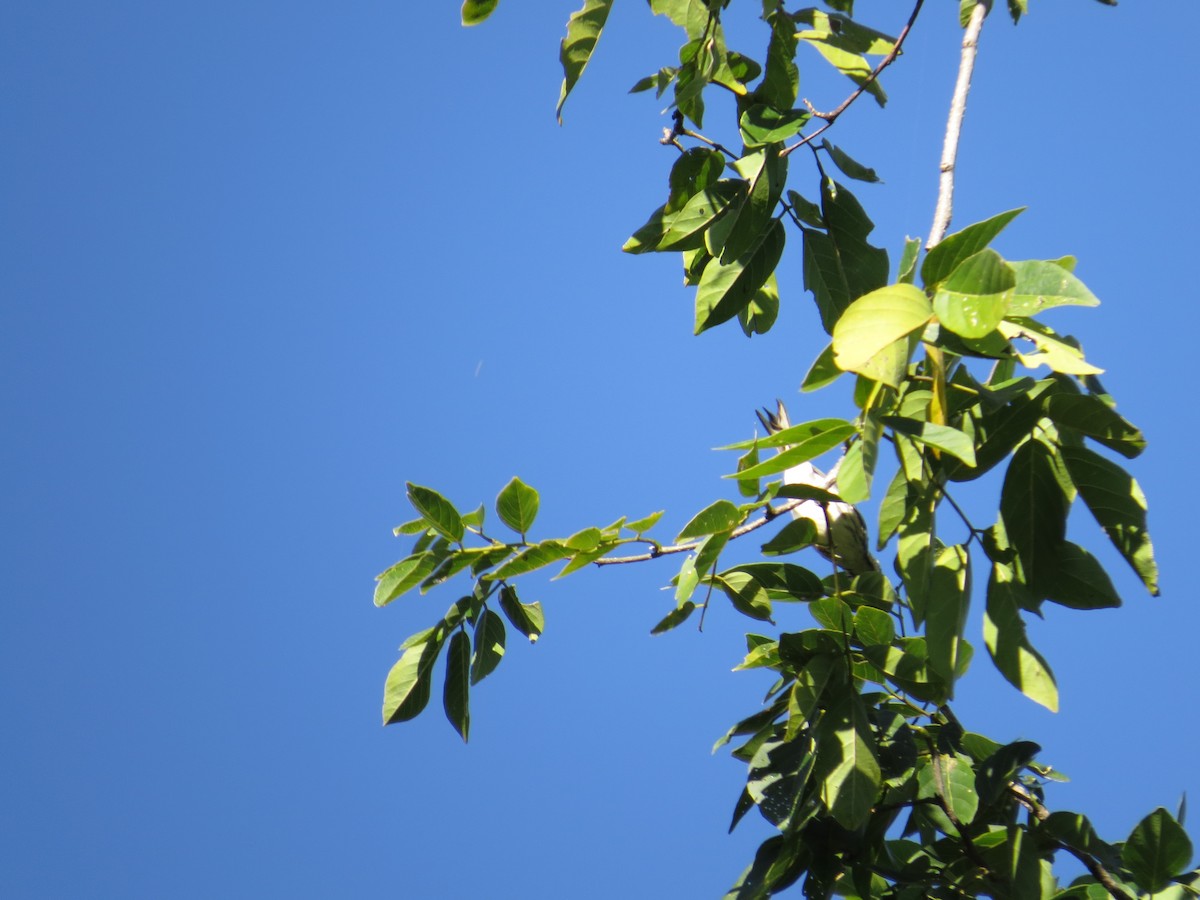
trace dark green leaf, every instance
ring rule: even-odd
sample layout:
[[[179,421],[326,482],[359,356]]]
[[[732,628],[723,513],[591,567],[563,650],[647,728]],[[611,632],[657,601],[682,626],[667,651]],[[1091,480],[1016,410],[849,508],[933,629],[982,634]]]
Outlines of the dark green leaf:
[[[1057,564],[1043,586],[1048,599],[1067,607],[1081,610],[1120,607],[1121,600],[1107,574],[1099,562],[1083,548],[1069,541],[1064,541],[1056,555]]]
[[[741,564],[719,574],[727,578],[734,572],[745,573],[755,579],[767,592],[770,599],[778,601],[810,601],[822,596],[824,591],[821,581],[814,573],[802,567],[790,563],[772,562]]]
[[[385,694],[383,706],[383,724],[387,725],[412,719],[424,709],[430,697],[431,671],[441,648],[441,640],[431,635],[430,640],[408,647],[390,671],[385,682]]]
[[[1173,876],[1181,875],[1191,860],[1193,852],[1192,845],[1184,830],[1166,810],[1160,807],[1140,821],[1130,834],[1121,851],[1122,859],[1132,874],[1139,887],[1148,892],[1157,892],[1163,890]]]
[[[728,214],[734,219],[719,245],[711,240],[706,241],[707,249],[725,263],[747,256],[763,241],[769,229],[776,225],[782,230],[782,223],[774,223],[773,217],[786,181],[788,159],[780,156],[780,147],[773,145],[754,150],[732,164],[748,185],[745,202]]]
[[[867,238],[874,226],[857,200],[848,189],[827,179],[822,184],[822,218],[829,230],[825,233],[804,228],[804,286],[813,292],[826,332],[832,334],[834,325],[853,301],[885,285],[888,277],[888,259],[886,251],[868,244]]]
[[[520,601],[515,590],[508,585],[501,588],[499,600],[501,609],[512,625],[529,639],[531,643],[535,642],[544,629],[544,615],[540,603],[525,604]]]
[[[704,147],[689,148],[678,158],[672,167],[669,178],[670,196],[663,212],[672,213],[681,209],[698,193],[718,183],[725,168],[724,156],[718,151]]]
[[[799,72],[794,59],[796,51],[795,26],[791,19],[780,9],[767,17],[772,30],[769,43],[763,80],[755,91],[755,96],[776,110],[789,110],[795,105],[799,87]]]
[[[696,294],[695,334],[700,333],[732,318],[748,305],[774,272],[784,249],[785,235],[782,223],[776,219],[759,245],[744,257],[726,263],[712,262],[704,269]]]
[[[556,111],[560,125],[562,121],[561,111],[566,100],[588,63],[603,29],[612,6],[613,0],[585,0],[584,5],[570,16],[567,25],[567,33],[560,45],[560,57],[564,76]]]
[[[879,182],[880,180],[874,169],[862,165],[836,146],[824,139],[821,145],[828,153],[839,170],[848,177],[857,180],[868,182]]]
[[[1008,466],[1001,494],[1000,512],[1007,538],[1018,554],[1028,583],[1036,588],[1053,574],[1064,538],[1069,501],[1063,490],[1056,470],[1060,463],[1055,454],[1047,445],[1037,440],[1030,440],[1017,449]]]
[[[792,109],[782,112],[769,105],[759,103],[750,107],[740,116],[740,125],[743,139],[747,146],[759,146],[783,141],[799,132],[810,118],[810,113],[804,110]]]
[[[772,606],[766,590],[754,579],[748,575],[734,572],[727,576],[712,576],[714,582],[727,596],[737,611],[757,620],[772,621]]]
[[[792,520],[770,540],[761,546],[761,552],[767,556],[772,556],[792,553],[816,543],[818,539],[818,535],[815,524],[806,518]]]
[[[897,470],[880,504],[876,549],[881,551],[903,521],[908,507],[909,486],[903,470]]]
[[[460,542],[464,534],[464,525],[458,511],[443,496],[434,490],[407,482],[407,496],[411,504],[430,526],[451,541]]]
[[[651,631],[652,636],[664,633],[676,627],[686,621],[696,608],[696,604],[689,600],[684,602],[681,606],[673,610],[658,623],[654,627]]]
[[[664,234],[655,249],[662,251],[669,250],[694,250],[704,245],[704,232],[733,205],[742,198],[745,187],[742,183],[731,180],[722,180],[701,190],[691,197],[678,212],[665,215],[662,221]]]
[[[738,320],[744,333],[750,338],[754,334],[765,334],[774,324],[777,318],[780,304],[776,275],[772,273],[762,287],[754,294],[749,303],[738,312]]]
[[[461,21],[464,26],[470,26],[478,24],[487,19],[494,11],[498,5],[498,0],[464,0],[461,9]]]
[[[917,770],[918,786],[918,798],[924,799],[937,798],[948,806],[958,823],[966,825],[972,822],[978,809],[979,799],[976,789],[976,778],[969,757],[960,753],[952,755],[939,753],[931,756],[922,761]]]
[[[1152,595],[1158,596],[1158,572],[1146,523],[1147,504],[1140,486],[1124,469],[1084,447],[1063,447],[1061,453],[1070,475],[1086,505],[1112,542],[1137,573]]]
[[[1025,695],[1053,712],[1058,711],[1058,694],[1053,675],[1047,663],[1028,641],[1019,610],[1026,604],[1019,595],[1024,588],[1014,581],[1012,571],[999,564],[995,564],[988,586],[984,627],[984,641],[997,668],[1006,679]]]
[[[1122,417],[1095,395],[1058,393],[1049,397],[1046,404],[1046,413],[1058,426],[1075,429],[1127,458],[1135,458],[1145,449],[1146,441],[1142,432]]]
[[[938,449],[956,458],[968,466],[975,466],[974,442],[965,434],[956,428],[897,416],[881,416],[880,423],[906,435],[916,441]]]
[[[933,288],[947,278],[962,261],[987,247],[1006,225],[1026,208],[1022,207],[1002,213],[983,221],[968,226],[948,236],[928,251],[921,267],[921,276],[926,289]]]
[[[472,685],[481,681],[497,667],[505,652],[506,632],[502,618],[490,609],[485,609],[475,627],[474,636],[474,650],[470,676],[470,681]]]
[[[967,549],[960,544],[942,548],[935,558],[925,605],[926,633],[930,667],[949,686],[952,697],[953,686],[960,663],[959,654],[966,624],[970,598],[970,558]]]
[[[826,225],[820,207],[805,198],[793,190],[787,190],[787,196],[789,205],[798,219],[802,222],[816,229],[825,229]]]
[[[817,728],[817,759],[814,777],[820,780],[822,802],[836,821],[844,828],[853,830],[864,824],[879,796],[882,779],[875,751],[874,735],[859,697],[855,692],[846,692],[838,702],[826,711]]]
[[[501,491],[497,497],[496,508],[498,515],[507,526],[523,536],[528,532],[535,520],[539,509],[539,496],[537,491],[525,484],[515,476]]]
[[[470,640],[463,631],[459,630],[451,636],[448,647],[443,699],[446,717],[465,742],[468,740],[470,723],[469,706],[470,667],[471,655]]]

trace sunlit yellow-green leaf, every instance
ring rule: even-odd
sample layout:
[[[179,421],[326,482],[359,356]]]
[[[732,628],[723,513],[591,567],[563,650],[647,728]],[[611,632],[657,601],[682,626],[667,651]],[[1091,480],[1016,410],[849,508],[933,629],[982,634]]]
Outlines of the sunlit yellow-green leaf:
[[[880,352],[895,342],[924,327],[932,317],[932,309],[928,299],[920,289],[908,284],[896,284],[877,289],[854,301],[837,322],[833,330],[833,347],[835,363],[844,370],[859,372]]]

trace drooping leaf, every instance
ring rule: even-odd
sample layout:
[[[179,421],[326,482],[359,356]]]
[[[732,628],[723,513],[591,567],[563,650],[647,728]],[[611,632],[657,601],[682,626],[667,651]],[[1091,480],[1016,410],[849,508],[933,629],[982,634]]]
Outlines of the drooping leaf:
[[[1055,555],[1056,564],[1043,586],[1048,599],[1066,607],[1082,610],[1120,607],[1121,600],[1100,562],[1085,549],[1069,541],[1064,541]]]
[[[1143,433],[1095,395],[1058,393],[1048,397],[1045,408],[1047,416],[1057,425],[1074,429],[1128,458],[1135,458],[1144,450],[1146,443]]]
[[[997,668],[1010,683],[1028,697],[1053,712],[1058,711],[1058,691],[1052,672],[1043,657],[1029,643],[1019,609],[1024,605],[1016,595],[1024,588],[1014,581],[1012,571],[999,564],[994,564],[987,590],[986,608],[984,622],[984,641]]]
[[[1001,493],[1000,514],[1008,540],[1020,558],[1022,569],[1030,585],[1036,588],[1053,574],[1065,536],[1068,499],[1064,492],[1056,470],[1060,463],[1053,450],[1040,440],[1030,440],[1017,449],[1008,466]]]
[[[823,139],[821,146],[828,152],[839,170],[848,177],[857,180],[875,183],[880,181],[875,170],[859,163],[838,147]]]
[[[796,217],[802,222],[816,229],[825,229],[827,226],[822,214],[821,209],[818,205],[808,200],[794,190],[787,190],[787,201]]]
[[[506,585],[500,589],[499,603],[502,611],[512,625],[529,639],[531,643],[535,643],[544,629],[544,615],[540,603],[536,602],[527,604],[520,601],[515,589]]]
[[[469,686],[471,682],[471,657],[470,638],[461,630],[457,630],[451,637],[448,645],[443,697],[444,710],[448,720],[466,743],[468,739],[470,723],[469,704]]]
[[[651,635],[657,635],[673,629],[687,620],[696,608],[696,604],[688,600],[669,613],[652,628]]]
[[[754,334],[765,334],[773,326],[778,315],[780,301],[776,277],[773,272],[764,284],[752,297],[749,303],[738,312],[738,321],[744,333],[750,338]]]
[[[1026,208],[1022,207],[999,214],[981,222],[975,223],[947,236],[939,243],[928,251],[921,267],[921,276],[926,289],[934,288],[950,275],[961,262],[988,246],[1007,224]]]
[[[942,549],[935,557],[925,604],[926,635],[930,666],[952,690],[959,666],[959,654],[966,624],[970,597],[970,556],[964,545],[953,545]]]
[[[1144,891],[1156,893],[1164,889],[1173,876],[1181,875],[1191,861],[1193,850],[1191,842],[1180,824],[1164,808],[1159,807],[1140,821],[1131,832],[1121,851],[1122,859],[1133,875],[1136,882]]]
[[[708,241],[708,249],[724,263],[744,257],[755,249],[774,225],[773,217],[786,181],[787,169],[787,158],[781,157],[778,145],[770,145],[750,152],[732,164],[747,184],[746,200],[728,214],[734,218],[720,246]]]
[[[383,724],[387,725],[412,719],[424,709],[430,697],[431,671],[441,648],[441,639],[436,637],[436,630],[428,640],[408,647],[390,671],[385,682],[385,693],[383,707]]]
[[[489,609],[485,609],[475,627],[473,655],[469,682],[473,685],[481,681],[498,666],[505,652],[506,632],[502,617]]]
[[[515,476],[500,492],[496,501],[496,510],[502,521],[514,531],[524,536],[534,524],[539,508],[539,496],[537,491],[524,483]]]
[[[804,228],[804,286],[813,292],[825,330],[832,335],[835,324],[853,301],[885,285],[888,277],[888,258],[885,250],[870,245],[866,238],[875,227],[853,194],[843,186],[826,179],[822,184],[821,214],[828,233]]]
[[[407,496],[411,504],[429,525],[449,540],[457,542],[461,542],[465,530],[461,516],[450,502],[435,490],[407,482]]]
[[[799,85],[799,73],[795,60],[797,46],[795,24],[782,10],[776,10],[766,18],[772,30],[769,42],[763,79],[755,93],[764,103],[776,110],[790,110],[796,103]]]
[[[464,26],[472,26],[480,23],[487,19],[495,10],[498,5],[498,0],[464,0],[461,9],[461,21]]]
[[[613,0],[585,0],[584,5],[570,16],[567,25],[567,32],[561,43],[560,56],[564,77],[556,110],[558,121],[562,123],[562,109],[568,96],[582,74],[588,63],[603,29],[612,6]]]
[[[817,760],[813,775],[820,780],[822,802],[836,821],[846,829],[854,830],[866,821],[879,796],[881,785],[881,774],[875,750],[874,735],[858,695],[852,691],[845,693],[839,701],[825,712],[817,729]]]
[[[742,258],[723,263],[715,260],[707,265],[701,277],[696,296],[696,315],[694,332],[698,334],[732,318],[748,305],[774,272],[782,254],[786,238],[782,222],[775,220],[755,249]]]
[[[1124,469],[1089,449],[1080,447],[1063,447],[1061,453],[1070,475],[1086,505],[1114,545],[1142,580],[1152,595],[1158,596],[1158,572],[1146,522],[1147,503],[1140,486]]]
[[[912,284],[916,273],[916,264],[922,244],[921,238],[906,238],[898,267],[897,282]]]
[[[874,356],[895,342],[924,327],[932,316],[931,306],[923,292],[912,285],[899,284],[879,288],[855,300],[844,312],[833,327],[833,344],[835,363],[844,370],[858,372],[864,369]]]

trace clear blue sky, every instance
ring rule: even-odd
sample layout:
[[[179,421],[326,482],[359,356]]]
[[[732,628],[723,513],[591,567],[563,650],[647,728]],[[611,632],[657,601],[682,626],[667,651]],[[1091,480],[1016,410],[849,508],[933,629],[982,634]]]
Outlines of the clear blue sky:
[[[407,552],[390,528],[409,518],[404,481],[437,486],[464,508],[487,502],[514,473],[542,490],[541,537],[667,508],[665,533],[729,489],[730,457],[707,449],[751,435],[753,408],[781,395],[803,419],[842,411],[841,396],[799,398],[795,388],[824,341],[793,254],[779,272],[785,309],[774,332],[749,342],[731,327],[695,339],[676,258],[624,257],[619,245],[660,201],[671,151],[658,146],[661,105],[626,88],[672,58],[679,38],[639,2],[620,3],[559,129],[557,40],[575,3],[506,3],[484,28],[461,30],[457,3],[42,3],[9,3],[0,15],[0,339],[3,505],[0,697],[4,711],[0,893],[7,897],[329,897],[500,898],[719,897],[769,831],[753,817],[724,835],[744,770],[710,744],[762,697],[764,679],[732,673],[751,623],[715,607],[706,626],[652,639],[647,631],[669,609],[669,565],[592,572],[525,592],[545,604],[549,630],[535,648],[512,641],[503,665],[474,695],[472,744],[463,746],[434,703],[416,723],[380,728],[381,686],[402,638],[436,620],[456,595],[441,591],[374,609],[371,578]],[[986,26],[962,153],[957,224],[1028,204],[997,245],[1010,259],[1072,255],[1104,306],[1052,320],[1081,337],[1125,414],[1146,429],[1151,449],[1131,466],[1149,496],[1164,595],[1152,601],[1113,555],[1104,556],[1127,602],[1122,610],[1086,614],[1055,608],[1031,632],[1059,676],[1064,711],[1048,715],[998,680],[980,650],[956,707],[969,726],[999,739],[1033,738],[1073,782],[1050,790],[1050,806],[1088,811],[1106,837],[1119,840],[1145,811],[1200,795],[1195,655],[1200,609],[1186,579],[1194,549],[1194,425],[1196,128],[1191,88],[1200,7],[1191,0],[1103,7],[1088,0],[1039,0],[1018,29],[998,13]],[[955,2],[928,3],[904,57],[886,75],[888,109],[860,102],[830,136],[887,181],[857,189],[893,259],[906,234],[926,234],[958,42]],[[846,87],[820,75],[815,57],[803,59],[802,93],[826,109],[841,101]],[[859,1],[863,19],[895,32],[906,14],[901,4]],[[759,56],[762,33],[747,27],[730,40]],[[973,509],[995,508],[995,485],[983,485]],[[780,625],[806,627],[799,609]]]

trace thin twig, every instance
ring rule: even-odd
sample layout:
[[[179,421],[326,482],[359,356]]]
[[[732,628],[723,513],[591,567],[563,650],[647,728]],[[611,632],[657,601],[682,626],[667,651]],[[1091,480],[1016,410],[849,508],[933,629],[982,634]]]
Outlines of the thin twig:
[[[1133,898],[1116,883],[1112,876],[1095,856],[1060,840],[1054,840],[1055,845],[1076,857],[1108,892],[1116,900],[1133,900]],[[1009,791],[1018,802],[1029,811],[1031,815],[1039,821],[1045,821],[1050,815],[1049,811],[1031,794],[1024,787],[1012,781],[1009,785]]]
[[[804,101],[815,117],[823,119],[826,123],[814,133],[804,138],[794,145],[781,151],[780,158],[785,157],[800,147],[809,143],[833,125],[837,118],[877,79],[881,72],[897,58],[900,53],[903,43],[911,29],[922,7],[924,0],[917,0],[906,24],[899,34],[891,50],[863,81],[855,91],[833,110],[827,113],[818,112],[807,100]]]
[[[660,547],[647,553],[623,557],[610,557],[602,558],[592,561],[596,566],[644,562],[665,555],[696,550],[704,541],[698,540],[685,543]],[[794,499],[778,507],[768,507],[768,512],[761,518],[735,528],[730,534],[730,540],[735,539],[760,528],[772,521],[778,516],[795,508],[805,501],[804,499]]]
[[[932,249],[944,238],[951,219],[953,206],[954,176],[958,148],[981,30],[988,11],[987,3],[977,0],[969,19],[963,37],[958,76],[950,108],[940,166],[939,190],[933,223],[926,245],[927,250]]]

